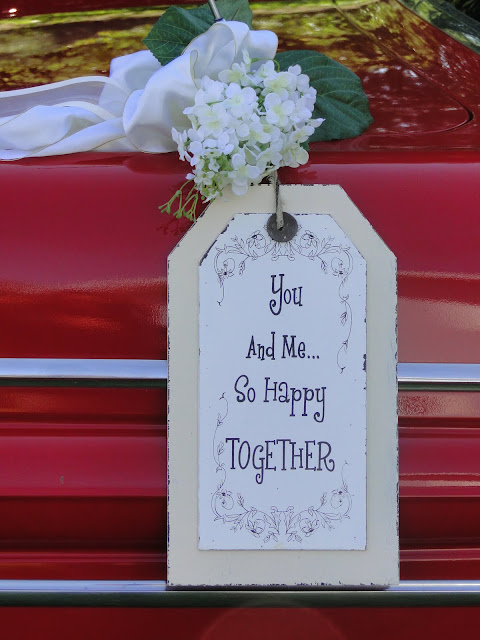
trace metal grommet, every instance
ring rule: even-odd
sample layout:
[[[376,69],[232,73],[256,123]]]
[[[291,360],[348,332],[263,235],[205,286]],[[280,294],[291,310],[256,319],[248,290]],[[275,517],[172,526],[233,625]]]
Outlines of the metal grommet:
[[[269,218],[267,222],[266,228],[269,235],[275,242],[287,242],[293,239],[297,233],[298,229],[298,224],[294,216],[285,212],[283,214],[283,226],[281,229],[277,229],[277,218],[276,214],[272,214]]]

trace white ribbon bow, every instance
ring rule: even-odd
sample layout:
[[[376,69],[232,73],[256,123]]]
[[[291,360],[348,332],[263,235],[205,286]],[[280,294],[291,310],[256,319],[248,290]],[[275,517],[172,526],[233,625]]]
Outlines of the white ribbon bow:
[[[253,59],[273,59],[277,46],[277,36],[271,31],[250,31],[245,23],[222,20],[211,26],[209,30],[192,41],[181,55],[163,67],[148,50],[112,59],[109,77],[83,77],[32,88],[0,93],[0,160],[12,160],[28,157],[59,155],[87,151],[138,151],[160,153],[176,150],[177,146],[171,135],[172,126],[179,132],[189,128],[190,123],[182,110],[192,105],[202,77],[208,76],[216,81],[220,72],[243,60],[244,50]]]

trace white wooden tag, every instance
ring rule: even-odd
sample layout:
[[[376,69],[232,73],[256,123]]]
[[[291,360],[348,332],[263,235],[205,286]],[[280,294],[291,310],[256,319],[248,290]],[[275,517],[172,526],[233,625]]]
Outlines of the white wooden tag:
[[[398,581],[396,393],[396,287],[395,258],[339,186],[281,186],[284,211],[293,214],[299,229],[289,242],[274,242],[266,231],[267,222],[274,209],[274,188],[260,185],[243,198],[234,197],[212,204],[171,254],[169,262],[169,496],[168,582],[172,585],[386,585]]]

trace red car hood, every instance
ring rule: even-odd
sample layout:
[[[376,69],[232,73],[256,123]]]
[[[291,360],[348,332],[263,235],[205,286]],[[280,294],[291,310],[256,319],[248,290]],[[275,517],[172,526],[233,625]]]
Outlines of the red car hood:
[[[376,122],[359,138],[312,145],[310,162],[304,168],[280,172],[283,183],[339,183],[398,257],[399,362],[480,363],[478,269],[479,228],[476,211],[480,196],[479,57],[392,0],[305,14],[311,30],[291,35],[288,22],[298,20],[293,10],[277,16],[284,48],[315,47],[352,67],[362,77]],[[168,200],[188,170],[175,154],[158,155],[90,153],[6,163],[0,167],[2,198],[0,270],[0,348],[4,358],[99,358],[166,359],[166,257],[191,224],[159,213],[158,206]],[[5,423],[0,458],[3,495],[10,498],[0,504],[0,514],[11,551],[0,553],[0,566],[5,577],[164,577],[165,511],[165,392],[158,389],[21,388],[18,382],[1,396]],[[402,577],[471,578],[480,569],[480,552],[472,542],[480,530],[480,484],[477,477],[480,446],[472,428],[480,409],[480,400],[464,391],[450,393],[406,391],[400,395],[400,433]],[[269,10],[256,7],[258,21],[268,26]],[[107,54],[94,64],[105,70]],[[444,517],[447,505],[452,516]]]

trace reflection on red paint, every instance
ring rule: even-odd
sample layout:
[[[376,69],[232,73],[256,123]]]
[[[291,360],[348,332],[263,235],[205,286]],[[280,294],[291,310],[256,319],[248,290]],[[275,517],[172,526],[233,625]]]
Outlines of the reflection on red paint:
[[[480,58],[392,1],[337,11],[336,24],[344,34],[324,52],[335,54],[346,44],[371,100],[375,124],[359,138],[314,144],[308,166],[281,171],[281,182],[340,184],[398,257],[399,360],[415,362],[480,362],[478,276],[480,155],[479,94]],[[175,154],[89,153],[3,164],[0,168],[2,195],[0,270],[0,352],[2,357],[166,359],[167,256],[191,224],[159,213],[158,208],[181,185],[188,168]],[[166,493],[166,390],[155,389],[9,388],[1,392],[0,501],[0,578],[165,579]],[[400,497],[401,575],[403,579],[474,579],[480,574],[479,393],[400,393]],[[196,637],[268,637],[269,630],[281,637],[322,634],[327,638],[355,637],[362,623],[363,637],[412,637],[413,620],[428,627],[430,634],[446,633],[450,619],[438,610],[426,617],[416,610],[403,617],[396,611],[340,613],[301,610],[302,624],[297,626],[298,614],[242,610],[240,617],[234,610],[195,612],[202,621]],[[192,623],[173,610],[161,612],[162,630],[170,619],[170,633],[192,639]],[[55,7],[85,9],[99,3],[53,0],[41,3],[41,10],[53,11]],[[16,4],[18,16],[40,5],[26,2]],[[375,20],[375,10],[391,8],[382,21]],[[13,7],[0,1],[2,16]],[[458,636],[462,623],[449,627]],[[105,7],[123,5],[113,0]]]

